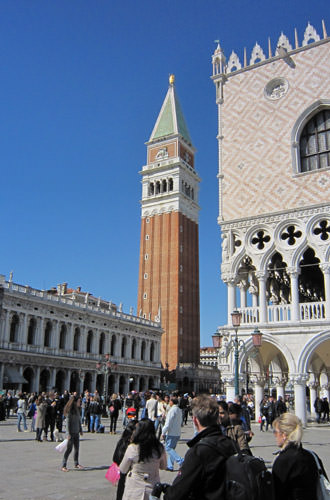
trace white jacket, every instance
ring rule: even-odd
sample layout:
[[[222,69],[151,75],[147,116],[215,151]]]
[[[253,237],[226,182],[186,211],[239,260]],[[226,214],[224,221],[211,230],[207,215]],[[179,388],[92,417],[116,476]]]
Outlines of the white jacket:
[[[174,436],[180,436],[181,434],[182,416],[182,412],[180,408],[176,405],[173,405],[169,410],[166,416],[166,420],[162,432],[163,435]]]

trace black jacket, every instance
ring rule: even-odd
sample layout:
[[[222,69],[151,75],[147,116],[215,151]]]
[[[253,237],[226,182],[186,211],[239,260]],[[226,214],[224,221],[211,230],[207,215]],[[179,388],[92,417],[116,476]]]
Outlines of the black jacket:
[[[280,452],[274,463],[272,471],[273,475],[273,482],[275,494],[275,500],[317,500],[316,492],[316,488],[318,476],[318,470],[313,455],[306,450],[299,446],[290,443],[287,447]]]
[[[185,456],[182,468],[172,485],[165,493],[164,500],[217,500],[224,498],[225,478],[225,462],[228,457],[236,453],[235,443],[229,438],[222,435],[219,426],[212,426],[203,430],[187,443],[190,448]]]

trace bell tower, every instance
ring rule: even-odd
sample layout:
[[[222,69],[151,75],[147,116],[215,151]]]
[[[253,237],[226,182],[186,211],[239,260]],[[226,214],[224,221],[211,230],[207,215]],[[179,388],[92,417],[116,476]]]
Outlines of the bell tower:
[[[160,314],[161,324],[164,331],[161,347],[161,359],[163,366],[173,370],[181,363],[199,363],[200,335],[199,290],[198,195],[200,179],[195,169],[194,160],[195,152],[176,93],[174,83],[174,74],[169,77],[169,87],[157,120],[147,145],[147,163],[142,169],[141,231],[138,296],[138,312],[140,316],[153,319]]]

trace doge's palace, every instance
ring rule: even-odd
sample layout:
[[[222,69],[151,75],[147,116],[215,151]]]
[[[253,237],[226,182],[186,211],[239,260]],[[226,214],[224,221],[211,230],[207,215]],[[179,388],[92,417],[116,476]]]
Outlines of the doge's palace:
[[[313,417],[315,396],[329,397],[330,369],[330,102],[330,40],[323,21],[319,31],[309,24],[301,35],[294,31],[291,38],[282,33],[275,44],[269,39],[268,48],[262,48],[257,42],[249,57],[245,49],[240,57],[234,50],[227,59],[219,43],[212,57],[213,71],[212,79],[215,85],[218,114],[218,141],[219,223],[222,234],[222,253],[221,278],[228,286],[228,313],[227,324],[219,326],[218,331],[222,339],[221,370],[228,397],[234,397],[234,362],[232,350],[226,348],[234,334],[231,319],[231,312],[237,309],[242,313],[238,336],[244,343],[239,352],[240,389],[244,388],[247,378],[255,394],[257,411],[265,390],[278,396],[288,393],[294,394],[296,414],[306,423],[309,411]],[[261,348],[253,347],[251,335],[256,326],[263,333]]]

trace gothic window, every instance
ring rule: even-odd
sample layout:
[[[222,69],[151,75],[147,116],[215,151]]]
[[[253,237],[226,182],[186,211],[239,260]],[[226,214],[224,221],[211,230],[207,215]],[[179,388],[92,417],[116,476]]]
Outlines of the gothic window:
[[[164,180],[162,182],[162,191],[165,192],[167,191],[167,182],[168,181]]]
[[[104,354],[105,335],[103,332],[102,332],[100,336],[99,343],[99,354]]]
[[[19,322],[19,318],[17,314],[14,314],[12,317],[11,321],[10,330],[10,342],[17,342],[18,340],[18,334]]]
[[[65,325],[63,324],[61,327],[60,333],[59,348],[60,349],[65,349],[66,343],[66,339],[67,329]]]
[[[136,353],[136,341],[137,340],[133,339],[131,349],[131,358],[134,359],[135,359]]]
[[[77,326],[75,329],[74,337],[73,348],[74,351],[78,351],[79,349],[80,334],[80,330]]]
[[[122,339],[121,350],[121,357],[124,358],[125,358],[126,354],[126,351],[127,341],[125,337]]]
[[[111,356],[114,356],[115,355],[116,345],[116,337],[114,334],[111,339],[111,343],[110,352]]]
[[[301,172],[307,172],[316,170],[323,168],[330,167],[330,109],[323,109],[313,116],[304,127],[300,137],[300,148]]]
[[[45,328],[44,337],[44,346],[46,347],[50,347],[50,343],[52,327],[52,323],[49,321],[48,320]]]
[[[301,269],[299,276],[299,302],[316,302],[323,301],[325,296],[324,289],[324,279],[323,274],[319,266],[319,259],[316,257],[313,249],[307,248],[299,264]]]
[[[34,345],[35,343],[36,324],[36,322],[35,318],[31,318],[29,323],[28,332],[27,344],[30,345]]]
[[[173,191],[173,180],[171,177],[169,180],[169,191]]]
[[[145,360],[145,356],[146,346],[145,342],[143,341],[141,345],[141,359],[142,361]]]
[[[150,195],[154,195],[154,183],[150,183],[149,188],[149,193]]]
[[[87,353],[91,353],[92,351],[93,338],[93,334],[92,330],[89,330],[87,338],[87,342],[86,349]]]
[[[160,194],[161,190],[161,186],[160,181],[157,181],[156,184],[156,194]]]

